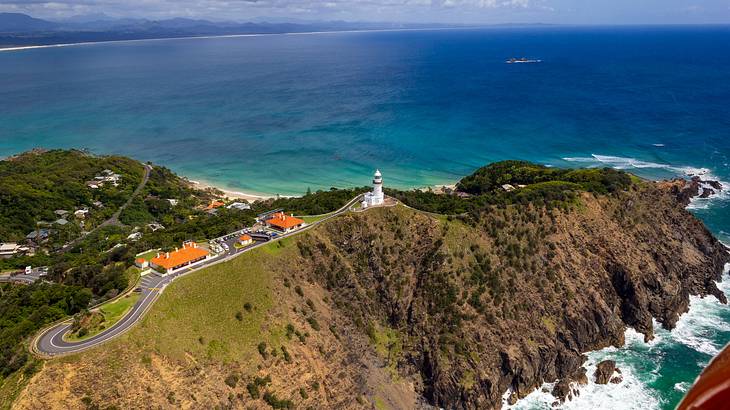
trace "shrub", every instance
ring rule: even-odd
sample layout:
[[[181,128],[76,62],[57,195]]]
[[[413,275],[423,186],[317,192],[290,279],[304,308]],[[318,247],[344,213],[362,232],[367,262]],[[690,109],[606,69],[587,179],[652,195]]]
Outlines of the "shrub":
[[[268,353],[266,349],[267,346],[265,342],[262,342],[258,344],[258,350],[263,359],[267,359],[268,357]]]
[[[314,317],[311,317],[307,318],[307,321],[310,325],[315,331],[319,331],[320,329],[319,323],[317,321]]]
[[[235,388],[239,380],[239,376],[236,373],[229,375],[224,381],[229,387],[234,388]]]
[[[305,389],[303,387],[299,389],[300,396],[305,400],[308,399],[308,395]]]
[[[239,312],[236,312],[235,316],[238,321],[242,321],[243,319],[243,315],[241,311],[237,311]]]
[[[251,303],[247,302],[244,304],[244,308],[247,312],[251,312],[252,311],[252,307]]]
[[[298,285],[295,286],[295,291],[298,295],[303,297],[304,295],[302,290],[300,286]]]
[[[248,383],[246,387],[248,392],[252,399],[256,400],[256,399],[260,398],[260,393],[258,385],[253,382],[249,383]]]
[[[264,401],[268,404],[274,409],[290,409],[294,407],[293,401],[284,399],[279,399],[275,394],[267,391],[263,397]]]
[[[286,337],[291,340],[292,339],[292,335],[296,332],[296,330],[292,324],[290,323],[286,325]]]

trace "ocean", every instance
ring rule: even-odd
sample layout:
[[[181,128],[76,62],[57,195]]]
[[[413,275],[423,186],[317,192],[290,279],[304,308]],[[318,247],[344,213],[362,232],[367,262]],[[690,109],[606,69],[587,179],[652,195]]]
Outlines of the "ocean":
[[[386,186],[410,188],[452,183],[481,165],[501,159],[526,159],[554,166],[607,166],[624,169],[648,178],[666,178],[695,173],[730,182],[730,26],[624,27],[538,27],[286,35],[129,42],[0,52],[0,157],[37,147],[78,147],[102,154],[121,154],[167,166],[180,174],[231,190],[252,193],[295,195],[311,190],[368,185],[374,168],[382,169]],[[673,332],[658,330],[656,340],[646,344],[640,336],[629,330],[626,346],[589,353],[589,368],[603,358],[616,359],[626,378],[620,385],[589,386],[566,408],[673,408],[703,367],[730,339],[730,309],[710,297],[692,299],[691,308]],[[730,195],[724,193],[714,198],[694,201],[691,208],[721,240],[730,243]],[[553,400],[538,391],[516,405],[521,409],[548,408]],[[524,56],[543,60],[541,64],[504,64],[505,59]],[[730,280],[719,285],[730,295]]]

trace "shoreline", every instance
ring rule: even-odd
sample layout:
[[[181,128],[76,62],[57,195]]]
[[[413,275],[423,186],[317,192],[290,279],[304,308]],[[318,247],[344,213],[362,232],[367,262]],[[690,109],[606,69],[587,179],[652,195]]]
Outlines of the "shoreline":
[[[187,182],[195,189],[204,190],[213,189],[223,192],[224,196],[230,199],[236,199],[245,200],[251,203],[258,201],[263,201],[271,199],[284,198],[296,198],[303,195],[281,195],[261,193],[257,193],[238,191],[222,188],[218,185],[214,183],[206,181],[196,180],[184,177]],[[414,187],[406,190],[419,190],[426,191],[430,190],[437,194],[446,194],[445,190],[455,190],[458,182],[430,185],[423,187]],[[337,189],[348,189],[346,187]]]
[[[0,52],[8,52],[38,49],[84,46],[100,44],[106,44],[125,43],[180,40],[211,39],[226,38],[262,37],[277,36],[312,35],[350,33],[364,33],[426,31],[465,30],[479,28],[480,27],[439,27],[429,28],[377,29],[322,31],[294,32],[268,33],[230,34],[222,35],[208,35],[173,37],[147,38],[132,39],[112,40],[91,41],[83,42],[30,45],[20,46],[0,47]]]
[[[190,178],[185,178],[192,188],[200,190],[207,190],[212,189],[220,191],[229,199],[237,199],[244,200],[250,203],[258,201],[264,201],[270,199],[276,199],[277,195],[260,194],[256,194],[248,192],[235,191],[222,188],[219,186],[209,182],[189,179]]]

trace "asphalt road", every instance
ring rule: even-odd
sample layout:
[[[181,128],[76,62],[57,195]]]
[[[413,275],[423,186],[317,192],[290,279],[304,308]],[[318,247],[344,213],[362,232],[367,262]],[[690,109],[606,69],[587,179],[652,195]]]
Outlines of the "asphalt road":
[[[143,276],[140,286],[141,297],[126,316],[110,328],[86,340],[74,342],[65,341],[63,337],[69,330],[72,323],[71,319],[45,329],[33,340],[31,347],[34,352],[43,356],[58,356],[81,352],[106,342],[127,331],[142,318],[163,291],[166,286],[177,278],[210,266],[228,261],[244,253],[265,245],[306,231],[330,219],[348,211],[363,195],[359,195],[332,214],[297,231],[279,236],[267,242],[259,242],[242,249],[237,249],[231,245],[228,251],[207,260],[203,263],[187,268],[166,276],[161,276],[154,273]]]

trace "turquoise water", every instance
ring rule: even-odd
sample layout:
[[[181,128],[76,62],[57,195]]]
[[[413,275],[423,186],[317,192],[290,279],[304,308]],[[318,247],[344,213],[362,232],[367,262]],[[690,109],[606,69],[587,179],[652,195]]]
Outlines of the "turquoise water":
[[[211,182],[228,189],[257,193],[300,194],[311,189],[368,185],[374,167],[383,170],[385,185],[407,188],[450,183],[487,162],[515,157],[558,166],[614,166],[654,179],[694,172],[730,182],[730,27],[533,28],[300,35],[137,42],[0,52],[0,157],[35,147],[83,147],[98,153],[115,153],[163,164],[192,179]],[[660,333],[657,341],[647,345],[631,334],[626,348],[591,353],[591,359],[614,357],[627,375],[625,383],[607,388],[589,387],[571,407],[630,408],[672,408],[704,365],[730,338],[730,310],[711,299],[693,299],[691,310],[674,333]],[[692,210],[721,238],[730,243],[730,199],[726,195],[692,204]],[[542,64],[503,64],[512,56],[541,58]],[[540,408],[550,404],[537,394],[519,405]]]

